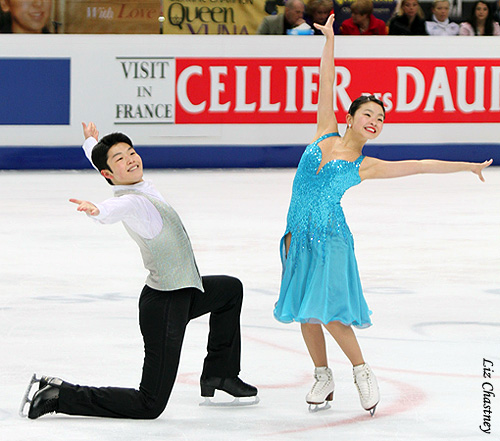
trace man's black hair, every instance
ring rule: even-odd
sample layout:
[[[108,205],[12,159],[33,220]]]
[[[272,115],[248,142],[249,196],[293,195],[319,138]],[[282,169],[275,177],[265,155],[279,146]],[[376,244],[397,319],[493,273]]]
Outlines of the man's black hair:
[[[133,147],[131,139],[126,135],[122,133],[116,132],[107,135],[102,138],[94,147],[91,154],[92,162],[99,171],[105,170],[112,171],[109,166],[107,162],[108,158],[108,151],[115,145],[119,143],[123,143],[127,144],[131,147]],[[110,185],[114,185],[110,179],[106,178],[106,179]]]

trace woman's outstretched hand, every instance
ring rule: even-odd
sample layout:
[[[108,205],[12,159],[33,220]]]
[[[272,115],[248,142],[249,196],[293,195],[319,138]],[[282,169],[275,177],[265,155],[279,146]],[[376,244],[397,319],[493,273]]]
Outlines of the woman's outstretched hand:
[[[473,164],[472,170],[471,171],[476,174],[477,174],[479,178],[483,183],[485,180],[482,174],[483,169],[484,169],[492,164],[493,160],[494,159],[490,159],[490,160],[480,163]]]
[[[334,35],[333,30],[333,22],[334,24],[335,15],[331,14],[328,19],[324,26],[317,23],[314,23],[314,27],[318,29],[326,36],[332,36]]]

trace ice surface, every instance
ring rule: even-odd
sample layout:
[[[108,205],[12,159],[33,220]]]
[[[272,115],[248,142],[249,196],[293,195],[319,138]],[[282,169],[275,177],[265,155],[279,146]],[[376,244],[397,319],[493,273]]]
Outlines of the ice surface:
[[[286,440],[462,440],[487,439],[479,427],[483,419],[483,382],[490,381],[498,396],[492,400],[491,439],[500,435],[500,217],[500,167],[485,170],[486,183],[482,183],[472,174],[424,175],[400,179],[364,182],[344,195],[344,210],[354,236],[363,287],[373,314],[374,327],[357,332],[365,357],[379,378],[382,399],[374,419],[362,409],[352,380],[351,367],[332,339],[328,339],[329,359],[338,389],[331,410],[309,414],[304,398],[312,383],[312,366],[297,324],[283,325],[271,316],[280,281],[278,243],[284,228],[294,170],[166,170],[146,173],[181,216],[190,235],[202,274],[229,274],[239,277],[245,285],[245,300],[242,315],[242,378],[259,387],[261,402],[257,406],[231,409],[200,407],[199,378],[206,346],[207,318],[197,319],[188,326],[177,383],[165,412],[155,421],[118,420],[51,415],[33,421],[17,416],[19,403],[32,373],[57,376],[78,384],[138,387],[142,362],[142,343],[137,322],[137,300],[145,278],[139,251],[121,225],[104,226],[94,223],[67,201],[71,197],[99,201],[111,196],[111,188],[94,172],[0,172],[0,232],[1,238],[0,283],[0,439],[4,441],[155,440],[223,441]],[[492,379],[483,379],[483,357],[495,363]]]

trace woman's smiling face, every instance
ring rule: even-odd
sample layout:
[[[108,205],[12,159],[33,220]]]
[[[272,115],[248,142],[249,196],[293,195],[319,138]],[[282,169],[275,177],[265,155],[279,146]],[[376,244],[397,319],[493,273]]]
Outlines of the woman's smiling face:
[[[47,23],[49,19],[52,5],[52,0],[0,0],[0,6],[4,12],[10,12],[12,23],[12,33],[41,33],[44,27]]]
[[[348,114],[348,123],[353,131],[368,139],[375,139],[380,133],[383,126],[385,117],[384,112],[381,106],[373,101],[369,101],[361,105],[355,112],[354,116]]]

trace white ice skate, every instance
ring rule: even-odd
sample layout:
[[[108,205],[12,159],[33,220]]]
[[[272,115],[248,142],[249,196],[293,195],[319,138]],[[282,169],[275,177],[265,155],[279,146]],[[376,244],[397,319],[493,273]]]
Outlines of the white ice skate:
[[[306,396],[306,401],[309,405],[309,412],[316,412],[320,410],[325,410],[331,408],[329,402],[333,400],[334,390],[335,386],[332,372],[330,368],[326,367],[316,367],[314,373],[315,382],[312,387],[310,392]]]
[[[376,377],[367,363],[362,365],[356,366],[353,369],[354,380],[359,394],[361,404],[364,409],[370,412],[370,415],[373,416],[380,399],[379,389]]]

